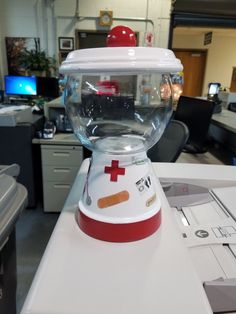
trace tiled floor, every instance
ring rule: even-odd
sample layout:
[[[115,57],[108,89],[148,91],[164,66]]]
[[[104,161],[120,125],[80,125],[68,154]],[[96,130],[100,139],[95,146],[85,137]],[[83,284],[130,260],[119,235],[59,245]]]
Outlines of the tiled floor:
[[[56,223],[59,214],[51,213],[44,213],[41,205],[36,209],[30,209],[24,211],[16,225],[17,245],[17,264],[18,270],[17,304],[18,312],[20,312],[34,275],[51,233]],[[203,154],[193,155],[192,154],[182,153],[177,161],[178,162],[210,164],[231,164],[231,156],[225,153],[221,150],[217,150],[213,146],[208,153]]]

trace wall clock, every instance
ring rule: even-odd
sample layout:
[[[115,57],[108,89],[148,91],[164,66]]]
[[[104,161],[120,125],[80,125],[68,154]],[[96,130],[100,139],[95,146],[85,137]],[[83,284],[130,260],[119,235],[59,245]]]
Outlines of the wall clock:
[[[100,25],[103,26],[108,26],[112,25],[113,21],[113,11],[100,11],[99,22]]]

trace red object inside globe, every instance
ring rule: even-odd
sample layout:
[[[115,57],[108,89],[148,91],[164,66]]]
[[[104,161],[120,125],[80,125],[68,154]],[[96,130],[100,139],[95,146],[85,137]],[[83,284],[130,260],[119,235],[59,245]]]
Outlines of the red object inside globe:
[[[129,27],[125,26],[117,26],[111,29],[111,30],[108,34],[106,42],[107,43],[107,47],[121,47],[136,46],[136,38],[135,34]]]
[[[119,87],[118,82],[114,81],[100,81],[96,83],[96,87],[98,88],[96,94],[101,95],[105,95],[109,96],[116,95],[119,93]]]

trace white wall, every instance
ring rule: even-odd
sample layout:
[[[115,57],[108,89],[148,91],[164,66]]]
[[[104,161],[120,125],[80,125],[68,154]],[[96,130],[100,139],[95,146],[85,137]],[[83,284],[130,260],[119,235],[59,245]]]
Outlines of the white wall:
[[[43,1],[35,0],[1,0],[0,23],[1,35],[0,42],[0,66],[2,74],[7,74],[7,65],[5,43],[5,37],[39,37],[41,42],[41,47],[45,50],[46,43],[46,39],[45,14],[44,10]]]
[[[98,25],[98,18],[100,10],[112,10],[113,12],[114,21],[112,27],[117,25],[124,24],[130,27],[135,31],[140,31],[140,44],[143,44],[143,38],[145,31],[154,31],[155,41],[155,46],[167,47],[169,27],[170,10],[171,0],[165,0],[101,0],[97,1],[91,0],[85,0],[79,1],[79,6],[78,15],[82,17],[77,19],[75,18],[76,0],[57,0],[55,3],[55,10],[56,22],[57,36],[74,36],[74,30],[77,29],[93,30],[98,29],[108,29]],[[152,28],[152,24],[141,21],[137,22],[131,20],[132,18],[151,19],[154,24],[154,29]],[[121,18],[124,20],[116,20],[116,18]]]
[[[135,31],[140,32],[140,45],[144,44],[144,37],[145,31],[152,31],[154,34],[154,46],[167,47],[168,39],[171,0],[82,0],[78,1],[78,9],[76,18],[76,0],[0,0],[1,4],[0,17],[0,75],[2,76],[7,73],[5,42],[5,37],[40,37],[40,47],[45,50],[52,56],[58,56],[58,37],[74,37],[76,29],[94,30],[101,29],[110,29],[98,25],[98,18],[100,10],[113,10],[114,22],[112,26],[123,24],[129,26]],[[132,18],[150,19],[154,23],[147,23],[143,21],[131,21]],[[124,19],[117,22],[116,18]]]
[[[236,48],[236,31],[232,30],[231,36],[224,36],[213,32],[212,43],[208,45],[204,46],[204,35],[174,35],[174,38],[172,48],[204,49],[208,50],[205,75],[204,82],[204,89],[203,94],[207,94],[208,83],[213,82],[220,82],[223,88],[229,88],[230,86],[233,67],[236,67],[236,60],[235,56]]]

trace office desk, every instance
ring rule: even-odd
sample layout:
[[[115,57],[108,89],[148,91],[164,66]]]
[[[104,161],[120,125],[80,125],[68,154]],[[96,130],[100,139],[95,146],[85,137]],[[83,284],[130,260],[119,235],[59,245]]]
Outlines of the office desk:
[[[81,144],[74,134],[72,133],[56,133],[52,139],[36,138],[33,139],[33,144],[50,145],[70,145],[81,146]]]
[[[223,109],[221,113],[213,114],[212,119],[212,124],[217,125],[231,132],[236,133],[236,113],[225,109]]]
[[[224,145],[231,151],[235,154],[236,154],[236,113],[228,110],[223,109],[221,113],[213,114],[212,119],[212,121],[209,129],[209,133],[212,138],[216,141]]]
[[[161,228],[153,235],[143,240],[130,243],[110,243],[92,239],[81,231],[75,221],[78,200],[82,192],[88,167],[88,160],[85,159],[77,176],[47,247],[22,310],[21,314],[151,314],[171,314],[175,313],[188,314],[208,314],[212,312],[198,276],[195,270],[178,228],[166,199],[161,189],[159,191],[162,204],[162,214],[163,218]],[[164,180],[187,181],[191,183],[201,183],[206,186],[225,186],[236,185],[236,167],[186,164],[163,164],[153,164],[156,174]]]

